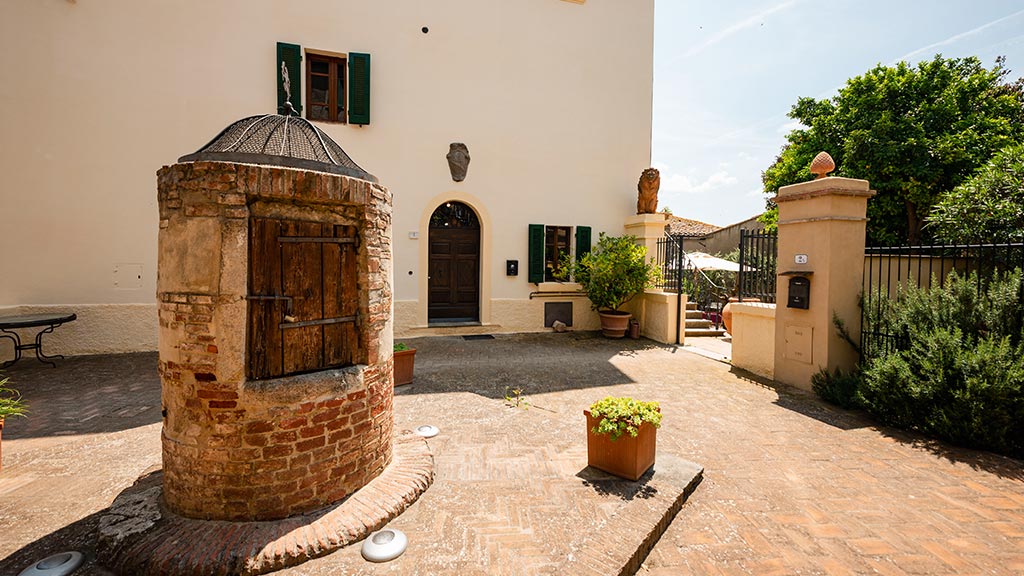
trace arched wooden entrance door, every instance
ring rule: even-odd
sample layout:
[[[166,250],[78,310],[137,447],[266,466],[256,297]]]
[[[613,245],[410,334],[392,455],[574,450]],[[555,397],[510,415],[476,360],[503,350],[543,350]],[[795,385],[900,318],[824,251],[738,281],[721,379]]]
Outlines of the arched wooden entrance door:
[[[436,208],[431,217],[429,225],[428,290],[428,320],[432,323],[457,322],[479,322],[480,296],[480,224],[476,213],[468,206],[460,202],[449,201]]]

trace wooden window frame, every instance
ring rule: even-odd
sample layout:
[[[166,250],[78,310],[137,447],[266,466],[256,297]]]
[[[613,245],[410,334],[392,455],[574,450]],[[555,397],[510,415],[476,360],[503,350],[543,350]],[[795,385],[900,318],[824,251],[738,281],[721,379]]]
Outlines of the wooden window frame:
[[[557,226],[545,225],[544,261],[545,265],[544,279],[547,283],[560,281],[554,277],[554,273],[560,269],[562,255],[565,254],[572,256],[573,244],[573,226]],[[558,230],[566,230],[565,246],[561,246],[558,241]],[[553,244],[549,242],[549,236],[554,230],[553,240]]]
[[[346,124],[348,111],[346,98],[348,89],[347,64],[347,58],[340,56],[335,56],[307,51],[306,56],[306,116],[307,120]],[[324,103],[313,101],[313,76],[323,76],[323,74],[312,72],[314,62],[324,63],[328,64],[328,100],[326,104],[328,108],[328,119],[312,118],[313,106],[323,106]],[[340,79],[341,86],[340,93],[338,88]]]

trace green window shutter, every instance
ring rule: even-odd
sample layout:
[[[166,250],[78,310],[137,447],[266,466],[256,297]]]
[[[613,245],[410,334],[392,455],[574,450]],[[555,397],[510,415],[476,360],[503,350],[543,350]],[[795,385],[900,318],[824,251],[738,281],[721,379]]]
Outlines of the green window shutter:
[[[349,53],[348,62],[349,71],[348,120],[350,124],[366,125],[370,123],[370,54],[358,53]]]
[[[529,224],[529,245],[528,268],[528,281],[532,283],[540,283],[544,281],[544,272],[545,226],[538,224]]]
[[[578,226],[576,229],[576,260],[578,261],[583,258],[583,256],[591,251],[591,227],[583,226]]]
[[[274,75],[277,79],[277,101],[279,113],[285,113],[284,103],[289,100],[294,108],[301,116],[302,108],[301,85],[302,72],[301,65],[302,57],[301,46],[293,44],[277,42],[277,62]],[[283,68],[287,71],[288,91],[285,84]],[[290,99],[288,95],[290,91]]]

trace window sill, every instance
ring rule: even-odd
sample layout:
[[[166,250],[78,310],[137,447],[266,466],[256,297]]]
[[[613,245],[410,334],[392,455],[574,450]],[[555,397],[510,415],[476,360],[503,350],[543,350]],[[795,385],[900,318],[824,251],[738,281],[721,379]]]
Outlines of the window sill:
[[[539,292],[559,292],[582,291],[580,284],[573,282],[542,282],[537,285]]]

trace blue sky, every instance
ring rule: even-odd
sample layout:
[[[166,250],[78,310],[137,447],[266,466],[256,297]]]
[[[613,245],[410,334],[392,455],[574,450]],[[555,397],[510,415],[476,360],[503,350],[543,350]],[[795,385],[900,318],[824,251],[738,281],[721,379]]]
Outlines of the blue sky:
[[[1024,0],[738,0],[727,2],[656,0],[654,113],[652,164],[661,170],[660,206],[668,206],[675,215],[726,226],[764,210],[760,173],[773,162],[794,122],[785,115],[800,96],[832,97],[849,77],[859,75],[879,63],[918,62],[940,53],[947,57],[977,56],[990,68],[998,55],[1006,55],[1012,78],[1024,76]]]

